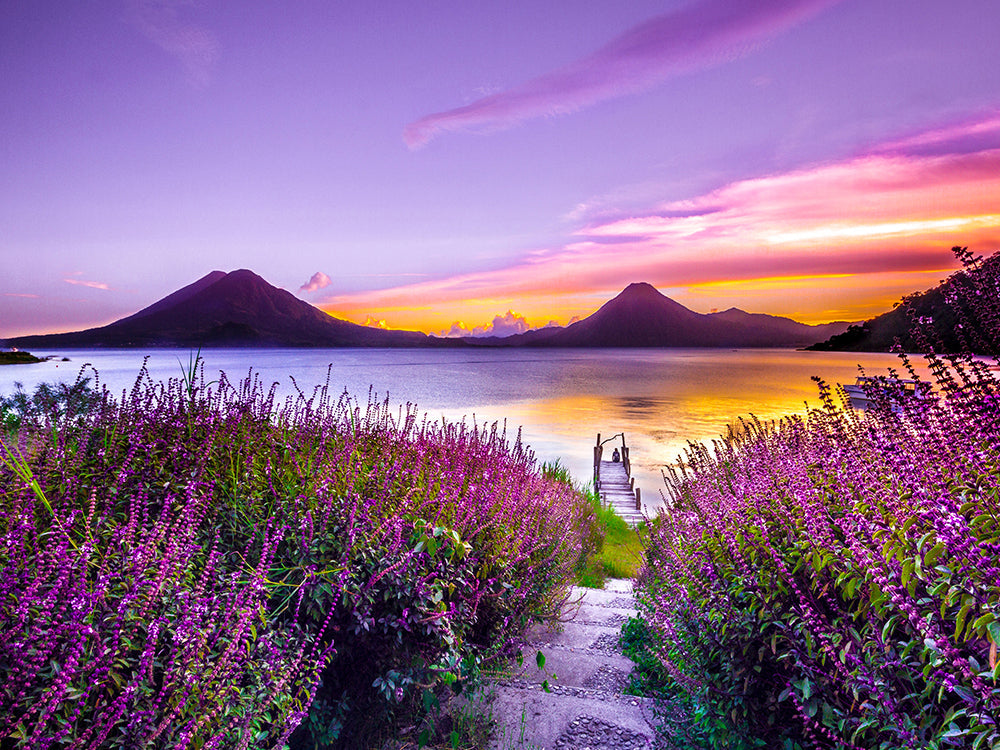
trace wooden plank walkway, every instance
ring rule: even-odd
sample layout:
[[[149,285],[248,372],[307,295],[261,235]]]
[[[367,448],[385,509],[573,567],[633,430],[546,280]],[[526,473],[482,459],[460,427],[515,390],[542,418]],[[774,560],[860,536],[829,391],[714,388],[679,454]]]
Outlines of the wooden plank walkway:
[[[631,526],[635,527],[645,519],[641,506],[641,493],[634,486],[634,481],[630,476],[629,450],[625,445],[624,435],[620,435],[622,439],[622,445],[619,461],[603,460],[604,449],[598,434],[595,450],[595,486],[603,505],[609,506]]]

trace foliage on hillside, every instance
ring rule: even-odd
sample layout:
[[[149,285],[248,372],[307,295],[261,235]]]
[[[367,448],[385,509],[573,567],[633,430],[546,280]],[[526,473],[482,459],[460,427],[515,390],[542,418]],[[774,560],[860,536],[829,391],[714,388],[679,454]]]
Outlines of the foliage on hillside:
[[[25,351],[0,351],[0,365],[17,364],[32,364],[42,362],[43,360]]]
[[[640,660],[645,687],[656,689],[684,708],[690,723],[676,722],[692,747],[765,748],[1000,748],[1000,492],[1000,382],[984,361],[965,354],[946,360],[928,355],[936,389],[935,398],[905,398],[891,386],[873,393],[881,406],[862,414],[847,408],[821,383],[822,408],[773,424],[752,423],[707,447],[691,447],[684,467],[668,479],[670,509],[659,517],[651,533],[647,564],[640,576],[642,618],[629,624],[625,637]],[[959,339],[998,351],[997,297],[998,263],[969,269],[984,294],[954,297]]]
[[[493,427],[430,423],[410,407],[393,414],[385,402],[332,399],[325,388],[281,402],[257,381],[205,383],[192,367],[181,380],[154,384],[144,372],[121,402],[105,394],[77,410],[86,388],[61,394],[45,409],[29,399],[7,411],[10,429],[0,441],[0,732],[5,747],[142,747],[146,748],[357,747],[396,721],[438,705],[442,691],[461,691],[487,662],[504,654],[528,622],[556,611],[588,549],[590,509],[570,487],[542,476],[529,450]]]
[[[963,264],[963,268],[933,289],[908,295],[893,310],[862,323],[850,326],[846,331],[807,348],[814,350],[831,351],[890,351],[897,346],[908,352],[956,353],[961,351],[995,355],[996,349],[990,343],[991,335],[1000,325],[1000,288],[997,283],[1000,253],[983,260],[974,259],[967,248],[955,247],[951,249]]]

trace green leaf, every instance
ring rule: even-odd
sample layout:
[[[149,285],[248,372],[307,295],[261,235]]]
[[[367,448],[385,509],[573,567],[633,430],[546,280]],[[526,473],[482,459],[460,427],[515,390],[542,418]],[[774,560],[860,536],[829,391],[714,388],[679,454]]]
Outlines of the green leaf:
[[[924,562],[927,568],[932,568],[937,560],[945,550],[945,546],[944,542],[939,542],[926,554]]]
[[[956,641],[965,639],[961,637],[965,628],[966,619],[973,603],[973,601],[967,601],[960,610],[956,618],[956,625],[954,633],[954,638]]]
[[[968,703],[974,704],[977,700],[976,694],[968,688],[962,685],[956,685],[953,689],[955,693]]]
[[[988,631],[993,643],[1000,646],[1000,622],[994,621],[987,626]]]
[[[994,613],[988,612],[977,619],[973,625],[973,629],[978,633],[980,633],[992,623],[996,621]]]
[[[908,558],[903,562],[901,576],[901,580],[903,587],[907,587],[909,581],[914,571],[914,561],[912,558]]]
[[[546,660],[544,654],[539,650],[536,655],[536,663],[539,670],[545,669],[544,668]]]

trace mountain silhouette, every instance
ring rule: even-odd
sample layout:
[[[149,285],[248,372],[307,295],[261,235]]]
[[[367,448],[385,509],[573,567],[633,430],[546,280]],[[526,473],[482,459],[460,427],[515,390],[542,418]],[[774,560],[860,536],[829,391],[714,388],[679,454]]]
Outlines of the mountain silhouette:
[[[648,283],[633,283],[590,316],[567,327],[532,331],[505,339],[479,340],[479,344],[536,346],[587,347],[804,347],[847,329],[849,322],[838,322],[815,326],[806,325],[787,318],[761,314],[751,314],[735,308],[719,313],[703,314],[694,312],[661,293]]]
[[[699,314],[665,296],[648,283],[633,283],[590,316],[565,328],[546,328],[503,338],[442,339],[416,332],[383,330],[354,324],[334,317],[272,285],[253,272],[244,269],[227,273],[216,270],[133,314],[105,326],[74,332],[10,338],[9,344],[24,348],[83,347],[372,347],[475,346],[584,347],[805,347],[847,330],[848,322],[811,326],[778,316],[747,313],[735,308],[712,314]]]
[[[383,347],[420,346],[428,343],[428,337],[418,332],[382,330],[355,324],[332,317],[285,290],[275,287],[253,272],[243,269],[228,273],[214,271],[136,313],[105,326],[76,332],[28,336],[10,339],[13,346],[42,348],[59,347],[211,346],[310,347]]]

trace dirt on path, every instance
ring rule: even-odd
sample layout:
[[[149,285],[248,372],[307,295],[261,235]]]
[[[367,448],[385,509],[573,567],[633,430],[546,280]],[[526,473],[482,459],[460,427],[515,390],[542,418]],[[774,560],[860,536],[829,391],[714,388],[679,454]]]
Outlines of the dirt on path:
[[[564,609],[561,624],[555,627],[536,626],[528,631],[522,651],[523,664],[515,669],[512,678],[497,685],[493,713],[498,721],[490,750],[648,750],[654,747],[655,732],[651,723],[653,703],[650,699],[624,694],[633,665],[621,652],[618,643],[622,624],[636,613],[631,580],[609,580],[603,590],[574,587],[572,597]]]

